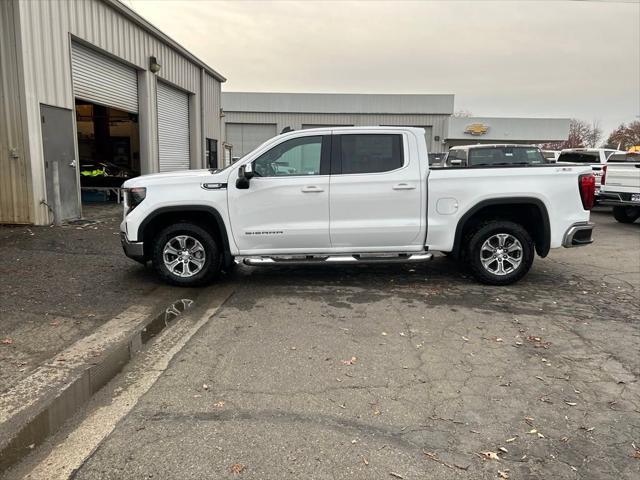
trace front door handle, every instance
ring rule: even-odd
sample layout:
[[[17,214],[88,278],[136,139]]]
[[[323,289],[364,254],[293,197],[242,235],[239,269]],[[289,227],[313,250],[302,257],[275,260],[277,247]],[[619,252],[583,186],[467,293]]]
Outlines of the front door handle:
[[[302,192],[305,193],[319,193],[324,191],[324,189],[314,185],[310,185],[312,186],[306,186],[301,189]]]
[[[394,191],[395,190],[412,190],[416,189],[416,186],[414,185],[410,185],[406,183],[400,183],[393,186]]]

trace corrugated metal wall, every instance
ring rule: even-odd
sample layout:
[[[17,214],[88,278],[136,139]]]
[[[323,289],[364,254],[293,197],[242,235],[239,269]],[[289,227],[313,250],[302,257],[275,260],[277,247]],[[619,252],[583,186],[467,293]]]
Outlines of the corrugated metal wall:
[[[432,153],[441,153],[445,151],[441,140],[445,138],[447,123],[449,115],[387,114],[357,114],[337,113],[333,114],[303,113],[238,112],[225,111],[224,123],[271,124],[277,124],[277,133],[281,132],[285,127],[290,127],[296,130],[301,129],[303,124],[332,125],[375,126],[383,125],[390,126],[399,126],[432,127],[431,149]],[[434,136],[440,136],[440,141],[433,140]]]
[[[19,87],[18,66],[18,60],[14,19],[17,14],[17,3],[12,0],[2,0],[0,4],[0,222],[7,223],[30,223],[31,219],[29,205],[28,156],[25,150],[23,122],[21,111],[21,105],[23,90]]]
[[[199,106],[201,101],[200,97],[202,69],[175,50],[105,3],[99,0],[61,0],[39,1],[19,0],[19,11],[24,69],[22,74],[26,95],[26,115],[29,128],[29,140],[30,162],[33,174],[33,203],[35,210],[32,220],[39,224],[45,224],[49,220],[46,207],[38,205],[46,195],[39,116],[39,103],[72,109],[74,105],[71,71],[70,44],[72,39],[92,45],[109,54],[113,55],[139,69],[141,164],[146,171],[158,171],[157,123],[155,103],[156,93],[156,76],[147,70],[150,56],[155,56],[162,67],[157,76],[195,95],[195,104]],[[192,165],[205,165],[200,131],[201,117],[198,113],[192,126],[198,138],[192,149]],[[218,94],[216,107],[211,108],[219,111],[220,100]]]

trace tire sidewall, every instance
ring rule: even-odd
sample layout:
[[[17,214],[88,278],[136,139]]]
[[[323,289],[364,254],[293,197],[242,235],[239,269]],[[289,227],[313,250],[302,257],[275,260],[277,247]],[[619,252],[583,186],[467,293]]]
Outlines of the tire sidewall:
[[[529,270],[533,262],[535,252],[533,242],[528,232],[521,225],[508,221],[492,221],[481,226],[470,236],[467,252],[467,260],[476,279],[483,283],[493,285],[506,285],[514,283],[523,277]],[[493,274],[485,269],[480,259],[480,250],[485,241],[492,236],[501,233],[510,234],[517,239],[521,243],[523,250],[523,258],[521,264],[514,272],[501,276]]]
[[[196,286],[206,284],[215,278],[221,270],[221,259],[220,250],[213,236],[203,228],[197,225],[185,222],[172,225],[167,227],[160,232],[153,243],[152,262],[154,267],[163,280],[174,285],[181,286]],[[185,278],[177,276],[168,270],[164,264],[163,251],[166,244],[170,239],[179,235],[188,235],[198,240],[202,245],[205,251],[205,263],[202,269],[194,276]]]
[[[632,223],[640,217],[640,207],[626,206],[615,206],[613,209],[614,218],[621,223]]]

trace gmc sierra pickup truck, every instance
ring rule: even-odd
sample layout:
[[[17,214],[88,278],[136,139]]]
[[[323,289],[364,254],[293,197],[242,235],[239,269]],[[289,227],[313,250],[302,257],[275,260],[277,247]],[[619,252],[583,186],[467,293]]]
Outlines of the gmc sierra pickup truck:
[[[535,164],[498,166],[488,165],[430,170],[424,129],[417,128],[383,127],[343,127],[295,131],[274,137],[231,165],[219,170],[196,170],[146,175],[126,181],[121,238],[126,255],[143,263],[151,261],[161,278],[173,284],[189,286],[207,283],[240,261],[248,265],[315,264],[346,264],[376,262],[422,262],[432,258],[432,252],[439,251],[468,264],[473,275],[481,282],[497,285],[511,284],[524,276],[531,267],[535,254],[545,258],[551,248],[580,246],[591,243],[593,224],[589,222],[596,184],[590,166]]]
[[[629,152],[627,153],[615,153],[610,156],[607,163],[603,168],[603,174],[601,178],[601,204],[613,206],[613,216],[620,223],[632,223],[640,217],[640,153]]]

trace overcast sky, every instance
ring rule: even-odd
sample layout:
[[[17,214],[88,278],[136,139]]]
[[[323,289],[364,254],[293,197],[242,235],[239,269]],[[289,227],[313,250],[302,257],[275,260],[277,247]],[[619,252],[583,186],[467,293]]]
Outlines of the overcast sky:
[[[467,110],[478,116],[576,117],[589,121],[598,120],[606,133],[620,123],[640,119],[640,0],[612,1],[522,1],[514,0],[492,1],[220,1],[188,0],[180,1],[122,0],[128,5],[227,78],[224,91],[247,91],[373,93],[455,93],[455,110]]]

